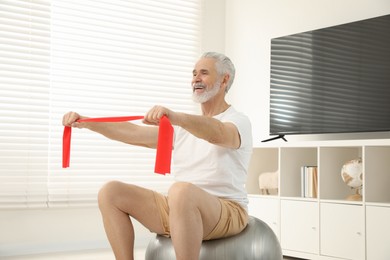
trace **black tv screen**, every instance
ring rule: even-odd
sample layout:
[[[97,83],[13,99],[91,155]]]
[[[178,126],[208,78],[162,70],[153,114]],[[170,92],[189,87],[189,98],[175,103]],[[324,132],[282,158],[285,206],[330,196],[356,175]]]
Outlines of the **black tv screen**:
[[[386,15],[369,19],[271,39],[270,123],[270,135],[301,134],[343,133],[385,131],[390,131],[390,15]]]

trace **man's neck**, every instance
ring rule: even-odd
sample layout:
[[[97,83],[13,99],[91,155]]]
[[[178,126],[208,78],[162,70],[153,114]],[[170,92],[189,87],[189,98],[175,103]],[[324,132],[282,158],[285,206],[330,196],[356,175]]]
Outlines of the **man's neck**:
[[[204,103],[203,102],[201,106],[203,115],[211,117],[219,114],[227,110],[230,106],[225,100],[222,100],[219,102],[215,100],[211,100],[209,101]]]

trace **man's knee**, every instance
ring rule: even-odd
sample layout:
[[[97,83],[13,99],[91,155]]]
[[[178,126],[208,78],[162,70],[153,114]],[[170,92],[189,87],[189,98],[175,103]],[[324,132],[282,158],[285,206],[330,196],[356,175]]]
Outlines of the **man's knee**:
[[[195,187],[196,186],[192,184],[187,182],[176,182],[170,187],[168,193],[168,197],[176,197],[189,196],[192,194],[193,190]]]
[[[171,207],[176,205],[181,207],[185,206],[189,206],[191,205],[191,201],[193,201],[195,193],[195,191],[197,188],[196,186],[190,183],[184,182],[178,182],[173,184],[170,188],[168,192],[168,202],[170,206]]]
[[[100,207],[106,204],[113,204],[114,201],[117,197],[118,193],[122,187],[123,185],[123,183],[118,181],[110,181],[102,186],[98,193],[98,203]]]

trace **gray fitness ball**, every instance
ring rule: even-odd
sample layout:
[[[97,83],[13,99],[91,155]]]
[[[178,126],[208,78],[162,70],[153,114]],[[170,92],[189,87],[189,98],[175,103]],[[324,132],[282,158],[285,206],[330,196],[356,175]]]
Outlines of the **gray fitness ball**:
[[[283,260],[282,252],[280,244],[276,236],[270,227],[262,221],[250,215],[247,227],[239,234],[231,237],[220,239],[205,241],[202,244],[200,254],[200,260],[259,260]],[[170,238],[157,235],[157,236],[150,241],[146,251],[145,260],[175,260],[175,253]]]

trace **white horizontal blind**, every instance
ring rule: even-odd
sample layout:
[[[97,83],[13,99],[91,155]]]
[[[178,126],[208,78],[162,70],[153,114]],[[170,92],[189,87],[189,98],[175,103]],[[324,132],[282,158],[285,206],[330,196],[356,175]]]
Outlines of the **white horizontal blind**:
[[[133,115],[142,115],[155,104],[165,105],[174,110],[186,112],[196,112],[196,105],[192,103],[190,83],[193,65],[199,54],[199,24],[200,8],[198,0],[186,1],[86,0],[8,1],[0,0],[0,68],[0,118],[0,207],[63,206],[79,206],[96,203],[96,194],[103,183],[109,180],[120,180],[163,191],[171,182],[171,177],[153,174],[155,150],[131,146],[110,140],[83,129],[73,129],[70,168],[61,169],[62,147],[62,117],[65,112],[72,110],[91,117]]]
[[[49,1],[43,0],[36,1],[0,0],[0,7],[0,207],[41,207],[46,205],[47,191],[48,160],[49,106],[49,79],[50,37],[50,8]]]
[[[51,99],[51,122],[49,180],[49,206],[82,205],[96,202],[96,194],[103,183],[109,180],[121,180],[162,191],[166,190],[172,180],[170,176],[162,176],[154,173],[155,150],[131,146],[109,140],[87,130],[73,129],[70,168],[66,169],[60,168],[62,126],[60,124],[62,116],[65,112],[72,110],[91,117],[137,115],[144,115],[153,105],[160,104],[179,111],[194,112],[196,107],[191,100],[191,89],[190,84],[192,68],[199,54],[199,4],[195,1],[175,1],[169,0],[159,1],[115,0],[56,0],[52,2]]]

